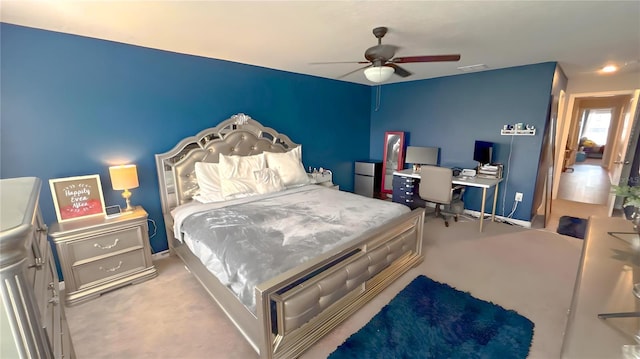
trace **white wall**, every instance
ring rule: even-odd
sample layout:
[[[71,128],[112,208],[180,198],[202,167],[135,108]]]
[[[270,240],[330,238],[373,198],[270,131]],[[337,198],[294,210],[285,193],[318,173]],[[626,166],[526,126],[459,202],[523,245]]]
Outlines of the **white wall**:
[[[622,73],[613,75],[586,75],[569,79],[567,86],[567,94],[601,92],[627,90],[632,90],[640,88],[640,71],[630,73]]]

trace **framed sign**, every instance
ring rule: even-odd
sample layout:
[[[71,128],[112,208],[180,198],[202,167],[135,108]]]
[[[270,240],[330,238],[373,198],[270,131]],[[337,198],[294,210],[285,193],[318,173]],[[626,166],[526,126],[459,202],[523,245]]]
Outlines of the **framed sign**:
[[[52,195],[58,222],[69,221],[99,215],[105,216],[104,200],[99,175],[89,175],[87,176],[82,176],[54,179],[49,180]]]

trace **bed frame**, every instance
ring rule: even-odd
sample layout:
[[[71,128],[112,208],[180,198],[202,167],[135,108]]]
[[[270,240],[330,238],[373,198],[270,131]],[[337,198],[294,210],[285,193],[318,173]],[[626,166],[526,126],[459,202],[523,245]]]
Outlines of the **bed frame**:
[[[363,232],[357,239],[256,286],[256,314],[245,307],[228,288],[220,283],[188,248],[173,236],[173,221],[170,211],[178,205],[189,202],[198,188],[194,168],[197,161],[217,162],[221,153],[227,155],[250,155],[266,152],[284,152],[296,146],[288,137],[262,125],[245,114],[237,114],[219,124],[181,141],[170,151],[155,156],[158,174],[164,221],[171,255],[176,253],[262,358],[289,358],[298,356],[369,301],[400,276],[423,260],[422,241],[424,209],[417,209],[401,216],[383,226]]]

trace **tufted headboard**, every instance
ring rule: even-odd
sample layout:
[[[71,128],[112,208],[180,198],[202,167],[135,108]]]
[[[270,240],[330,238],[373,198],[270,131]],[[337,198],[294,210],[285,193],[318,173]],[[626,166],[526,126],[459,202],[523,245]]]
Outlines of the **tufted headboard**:
[[[167,214],[177,206],[191,201],[198,188],[195,172],[195,162],[207,162],[218,163],[220,154],[245,156],[258,154],[264,152],[284,152],[298,146],[285,135],[278,133],[274,129],[265,127],[247,115],[241,113],[233,116],[212,128],[206,129],[193,136],[184,139],[167,152],[155,155],[163,214]]]

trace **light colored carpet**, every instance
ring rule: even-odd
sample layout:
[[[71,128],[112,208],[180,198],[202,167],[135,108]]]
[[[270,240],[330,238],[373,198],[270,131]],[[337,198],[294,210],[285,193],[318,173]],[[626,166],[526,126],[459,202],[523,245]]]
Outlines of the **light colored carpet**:
[[[441,220],[429,218],[425,225],[424,262],[407,273],[364,307],[305,353],[301,358],[325,358],[350,335],[366,324],[370,319],[417,275],[422,274],[480,298],[517,311],[536,323],[530,358],[555,358],[559,356],[582,244],[581,240],[542,230],[525,229],[505,224],[487,222],[483,233],[478,233],[477,221],[452,223],[447,229]],[[185,269],[178,258],[167,257],[154,261],[160,273],[158,277],[140,284],[126,287],[107,293],[96,299],[66,309],[76,353],[79,358],[257,358],[256,354],[198,283]]]

